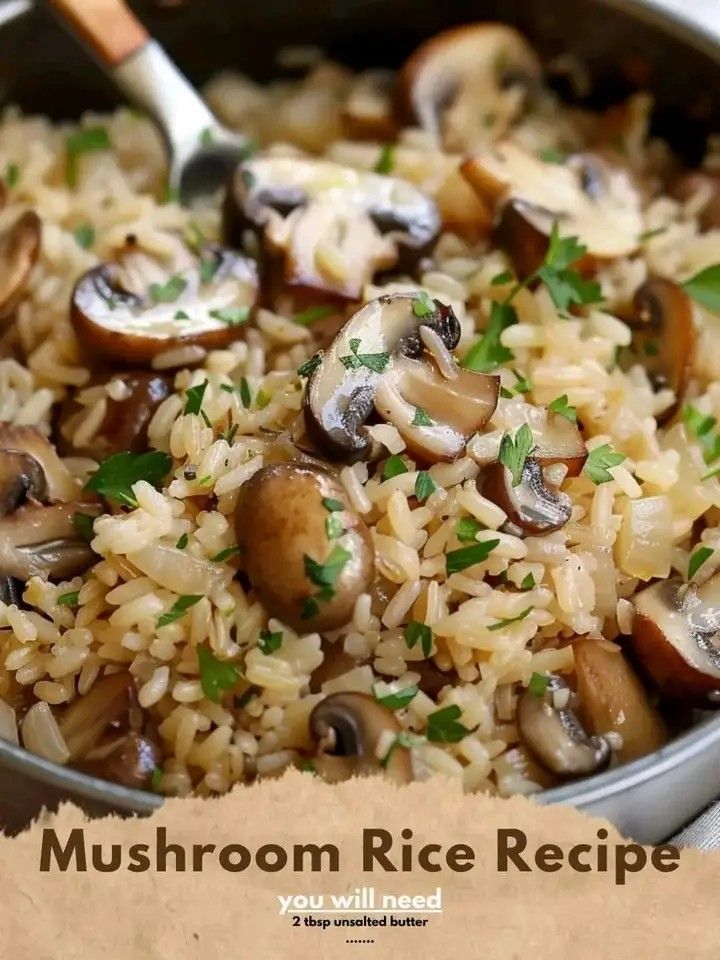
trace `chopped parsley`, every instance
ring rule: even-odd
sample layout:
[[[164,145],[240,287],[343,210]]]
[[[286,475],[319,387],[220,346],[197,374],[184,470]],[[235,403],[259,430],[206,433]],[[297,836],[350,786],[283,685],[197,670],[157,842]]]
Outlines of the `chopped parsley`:
[[[394,161],[395,149],[394,145],[389,143],[382,145],[378,159],[375,164],[373,169],[375,173],[386,175],[390,173],[394,166]]]
[[[200,253],[206,241],[206,239],[201,229],[195,221],[191,221],[184,230],[183,237],[187,246],[196,254]]]
[[[190,319],[188,314],[183,310],[178,309],[173,315],[173,319],[178,320],[186,320]]]
[[[297,370],[297,374],[301,377],[309,377],[322,362],[322,353],[317,353],[303,363]]]
[[[470,348],[461,362],[461,366],[471,371],[487,373],[493,371],[501,364],[514,358],[514,354],[501,344],[501,336],[504,330],[518,322],[516,311],[509,303],[501,303],[494,301],[491,306],[489,323],[485,332]]]
[[[240,549],[238,545],[233,545],[222,550],[210,558],[212,562],[223,562],[240,553]]]
[[[358,354],[358,350],[361,342],[359,338],[354,338],[349,341],[349,345],[351,353],[339,358],[344,367],[349,370],[358,369],[364,367],[376,373],[382,373],[389,362],[390,356],[388,352]]]
[[[517,430],[514,438],[508,433],[503,434],[500,445],[499,454],[499,460],[510,472],[512,476],[512,487],[518,486],[521,481],[525,462],[534,445],[534,436],[529,426],[526,422]]]
[[[62,606],[77,606],[79,602],[79,591],[71,591],[63,594],[57,597],[57,603]]]
[[[396,692],[383,695],[378,694],[378,684],[375,683],[372,690],[373,695],[378,703],[393,711],[406,707],[415,697],[420,689],[414,684]]]
[[[21,172],[18,163],[8,162],[5,168],[4,179],[7,186],[11,189],[17,185],[20,179]]]
[[[247,409],[251,406],[252,399],[250,387],[248,381],[245,377],[242,376],[239,387],[239,394],[243,407]]]
[[[222,322],[231,327],[235,327],[240,326],[246,323],[250,314],[250,308],[247,306],[238,306],[234,307],[231,306],[227,307],[215,309],[209,311],[209,316]]]
[[[414,416],[411,422],[413,426],[434,426],[435,422],[422,407],[416,407]]]
[[[498,286],[507,284],[513,282],[514,276],[511,271],[503,271],[492,278],[490,282],[492,286]]]
[[[201,383],[186,390],[186,401],[184,409],[184,414],[200,414],[204,397],[208,384],[208,380],[206,379]]]
[[[558,397],[550,403],[548,408],[550,412],[554,413],[563,417],[573,423],[577,423],[577,412],[575,408],[569,404],[567,395],[563,395]]]
[[[390,746],[387,752],[380,762],[382,767],[386,768],[395,750],[399,747],[406,749],[410,749],[422,745],[425,741],[424,737],[412,733],[406,730],[402,730],[397,733]]]
[[[546,163],[559,165],[564,163],[566,159],[565,154],[558,150],[553,148],[545,148],[538,151],[538,156],[542,161]]]
[[[714,550],[708,547],[701,547],[695,551],[690,558],[688,569],[688,580],[692,579],[693,577],[704,563],[710,558],[714,552]]]
[[[106,128],[99,126],[77,130],[68,137],[66,145],[66,179],[69,186],[74,188],[77,184],[78,158],[85,153],[107,150],[111,148],[111,142]]]
[[[308,326],[318,321],[326,318],[334,313],[338,312],[338,308],[328,305],[312,306],[294,315],[292,320],[296,323],[304,326]]]
[[[332,498],[327,498],[322,498],[322,506],[329,512],[338,512],[343,511],[345,507],[342,501]]]
[[[320,588],[315,594],[304,601],[301,613],[301,619],[308,619],[318,613],[320,603],[327,602],[333,598],[335,594],[334,587],[352,554],[337,543],[332,549],[324,563],[320,563],[305,553],[303,559],[305,574],[310,581]]]
[[[269,655],[280,649],[283,639],[283,635],[281,631],[271,632],[267,630],[263,630],[260,634],[258,642],[258,647],[264,655]]]
[[[415,316],[419,318],[423,318],[431,316],[435,313],[436,308],[433,299],[423,289],[412,299],[412,311]]]
[[[232,446],[235,436],[239,428],[239,424],[235,423],[230,426],[228,430],[224,434],[223,432],[219,433],[219,439],[223,439],[227,442],[229,446]]]
[[[163,775],[163,771],[161,767],[156,766],[153,769],[151,777],[151,785],[152,791],[156,793],[159,792]]]
[[[683,408],[682,413],[683,419],[688,429],[692,431],[701,443],[703,447],[703,455],[706,463],[711,465],[720,455],[720,433],[712,433],[717,424],[717,419],[713,416],[704,414],[691,404],[686,404]]]
[[[428,716],[427,736],[429,741],[443,743],[456,743],[460,741],[471,732],[459,720],[462,714],[461,708],[455,704],[438,710]]]
[[[432,649],[433,639],[433,634],[431,628],[427,625],[418,621],[410,621],[406,626],[404,632],[404,639],[409,649],[413,649],[419,641],[424,658],[429,657]]]
[[[154,303],[174,303],[187,287],[187,281],[179,275],[175,275],[170,277],[164,284],[154,283],[150,284],[148,292]]]
[[[382,477],[383,481],[390,479],[408,472],[408,467],[400,454],[393,454],[385,462],[382,472]]]
[[[256,405],[259,410],[264,409],[269,403],[272,397],[262,388],[257,391],[256,397]]]
[[[602,296],[600,285],[595,281],[587,281],[577,271],[570,269],[570,265],[581,259],[587,252],[587,248],[579,242],[577,237],[560,238],[557,221],[555,221],[550,236],[549,244],[544,263],[537,272],[537,276],[544,282],[556,307],[560,310],[567,310],[571,304],[588,304],[601,302]]]
[[[720,312],[720,264],[715,264],[700,271],[683,284],[684,291],[693,299],[709,310],[715,312]]]
[[[516,616],[507,618],[503,618],[487,627],[488,631],[496,631],[514,623],[519,622],[527,618],[534,608],[533,606],[529,606]]]
[[[313,775],[317,775],[316,765],[312,760],[308,758],[304,758],[301,762],[299,768],[300,772],[309,773]]]
[[[131,507],[137,507],[137,500],[132,489],[133,485],[139,481],[144,480],[158,489],[172,467],[172,458],[162,451],[151,450],[143,453],[122,452],[112,455],[101,462],[86,484],[85,489],[95,492],[107,498]]]
[[[436,486],[434,482],[427,471],[420,471],[417,476],[415,484],[415,496],[421,503],[425,500],[436,490]]]
[[[550,682],[550,676],[533,672],[528,687],[529,691],[536,697],[543,697]]]
[[[200,259],[199,268],[201,284],[207,284],[212,282],[220,266],[220,261],[218,257],[214,256],[210,257],[204,257]]]
[[[528,573],[522,581],[520,585],[522,590],[528,590],[532,589],[536,586],[536,582],[534,577],[532,573]]]
[[[211,128],[207,126],[201,133],[200,138],[200,142],[201,146],[207,148],[213,145],[213,133]]]
[[[73,516],[73,526],[81,538],[88,543],[92,541],[94,534],[94,517],[90,515],[80,512],[76,512]]]
[[[184,550],[187,546],[189,538],[187,533],[183,533],[179,538],[176,544],[176,549]]]
[[[448,576],[454,573],[462,571],[486,560],[489,555],[500,543],[499,538],[475,543],[469,546],[450,551],[446,555],[446,572]]]
[[[532,389],[532,383],[528,378],[521,375],[518,371],[513,369],[513,373],[516,378],[516,382],[514,385],[513,390],[515,394],[522,394],[530,392]]]
[[[340,519],[335,514],[331,514],[325,518],[325,529],[327,538],[330,540],[339,538],[346,531]]]
[[[162,627],[172,623],[182,618],[188,610],[200,601],[204,597],[201,595],[180,595],[167,612],[159,616],[157,620],[157,628]]]
[[[89,249],[93,244],[96,236],[94,227],[89,223],[85,223],[78,226],[73,232],[74,239],[81,248],[85,249]]]
[[[667,232],[668,227],[666,226],[656,228],[647,230],[640,234],[639,238],[639,242],[645,242]]]
[[[241,675],[240,671],[235,664],[219,660],[210,649],[204,646],[197,646],[197,653],[202,691],[208,699],[216,703],[220,701],[222,692],[230,690],[234,687]]]
[[[582,471],[597,485],[611,481],[613,477],[609,470],[623,462],[627,458],[622,454],[614,451],[610,444],[607,443],[590,451]]]
[[[477,533],[481,531],[485,527],[480,522],[473,517],[468,516],[459,519],[455,528],[455,533],[458,539],[462,542],[475,542]]]

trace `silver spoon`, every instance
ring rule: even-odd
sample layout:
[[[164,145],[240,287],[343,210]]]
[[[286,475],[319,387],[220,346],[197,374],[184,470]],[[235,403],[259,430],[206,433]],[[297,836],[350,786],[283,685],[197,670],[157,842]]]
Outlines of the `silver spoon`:
[[[122,0],[48,0],[67,27],[86,45],[105,72],[128,98],[155,118],[163,133],[169,149],[169,187],[178,192],[181,202],[190,205],[198,199],[212,195],[226,183],[232,170],[252,151],[252,145],[248,138],[227,129],[221,124],[157,42],[153,39]]]

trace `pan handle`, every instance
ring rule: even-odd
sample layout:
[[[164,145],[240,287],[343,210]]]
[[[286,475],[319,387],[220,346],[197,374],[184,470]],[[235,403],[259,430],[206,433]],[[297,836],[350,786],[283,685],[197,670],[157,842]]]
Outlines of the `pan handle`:
[[[112,68],[120,64],[146,44],[149,39],[147,31],[122,0],[49,0],[50,4],[72,29],[90,48],[101,64],[107,68]]]

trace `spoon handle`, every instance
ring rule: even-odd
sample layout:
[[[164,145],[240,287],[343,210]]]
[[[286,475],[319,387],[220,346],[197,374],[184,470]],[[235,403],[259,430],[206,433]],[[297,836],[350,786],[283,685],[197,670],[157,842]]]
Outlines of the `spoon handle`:
[[[147,31],[122,0],[49,0],[50,3],[80,37],[91,49],[103,66],[110,68],[117,66],[146,44],[149,39]]]

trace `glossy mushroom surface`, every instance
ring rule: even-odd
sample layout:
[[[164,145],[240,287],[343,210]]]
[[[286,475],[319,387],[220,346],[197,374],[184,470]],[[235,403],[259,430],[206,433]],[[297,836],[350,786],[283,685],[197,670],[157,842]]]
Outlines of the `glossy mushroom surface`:
[[[371,585],[374,572],[374,552],[368,528],[350,504],[344,489],[333,475],[320,467],[290,463],[279,463],[262,467],[242,487],[235,515],[235,523],[242,567],[268,613],[301,632],[330,630],[343,626],[351,619],[356,599]]]
[[[400,744],[392,746],[388,755],[382,759],[377,754],[380,738],[388,732],[394,735],[400,734],[400,725],[392,712],[369,695],[356,692],[329,695],[314,707],[309,720],[310,732],[317,749],[313,763],[318,774],[331,782],[346,780],[354,776],[384,773],[390,779],[402,785],[414,779],[410,751]]]
[[[428,461],[455,459],[464,449],[469,437],[486,423],[496,408],[500,378],[459,369],[450,353],[460,338],[460,325],[451,309],[438,301],[406,294],[393,294],[369,302],[345,324],[310,376],[306,390],[304,410],[308,436],[327,457],[349,461],[369,456],[372,445],[364,426],[375,413],[396,427],[412,451]]]
[[[542,535],[561,529],[570,519],[572,506],[570,497],[546,483],[540,461],[533,457],[528,457],[524,463],[520,483],[514,487],[512,475],[508,468],[499,462],[492,464],[485,470],[482,480],[482,493],[507,513],[507,524],[521,534]]]
[[[196,345],[209,349],[221,348],[242,336],[245,324],[249,322],[257,299],[258,279],[254,261],[224,247],[208,244],[194,251],[178,241],[170,261],[163,261],[133,246],[121,252],[116,260],[91,269],[77,281],[72,295],[71,319],[81,345],[89,352],[121,364],[148,364],[159,354],[180,346]]]
[[[404,179],[349,168],[328,160],[280,156],[255,158],[240,165],[227,192],[224,210],[224,231],[228,242],[242,246],[245,231],[252,230],[260,240],[266,271],[276,262],[287,287],[314,290],[354,301],[377,272],[394,268],[410,269],[431,248],[439,233],[440,221],[435,203]]]

